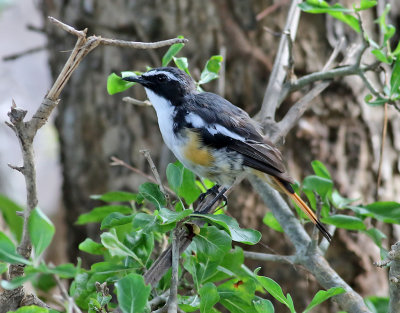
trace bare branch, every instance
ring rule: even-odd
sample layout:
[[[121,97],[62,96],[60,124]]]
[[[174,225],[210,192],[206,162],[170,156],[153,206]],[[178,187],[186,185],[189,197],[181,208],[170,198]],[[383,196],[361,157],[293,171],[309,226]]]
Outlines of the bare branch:
[[[136,105],[141,106],[152,106],[152,105],[149,100],[141,101],[131,97],[123,97],[122,100],[123,101],[127,103]]]
[[[278,106],[279,97],[286,74],[285,68],[288,66],[288,44],[286,35],[282,34],[279,46],[267,87],[265,92],[261,110],[258,117],[263,122],[268,119],[273,121],[275,118],[275,112]],[[301,2],[301,0],[292,0],[289,10],[284,29],[291,34],[292,41],[294,41],[297,31],[300,14],[300,10],[298,6]]]
[[[243,251],[244,253],[245,258],[262,261],[275,262],[293,264],[291,265],[298,263],[297,258],[295,255],[287,256],[272,254],[263,253],[247,251]]]
[[[172,45],[172,44],[179,43],[185,43],[189,41],[186,39],[175,38],[156,42],[150,43],[138,42],[119,40],[113,39],[109,39],[98,37],[100,44],[105,45],[109,45],[123,47],[139,49],[154,49]]]
[[[177,303],[178,281],[179,257],[180,257],[179,250],[179,238],[177,235],[176,229],[175,228],[172,232],[172,271],[171,278],[170,295],[167,303],[168,307],[168,313],[176,313],[178,307]]]
[[[22,57],[28,55],[45,50],[48,47],[46,46],[41,45],[41,46],[36,47],[17,53],[16,53],[6,56],[3,57],[3,61],[12,61]]]

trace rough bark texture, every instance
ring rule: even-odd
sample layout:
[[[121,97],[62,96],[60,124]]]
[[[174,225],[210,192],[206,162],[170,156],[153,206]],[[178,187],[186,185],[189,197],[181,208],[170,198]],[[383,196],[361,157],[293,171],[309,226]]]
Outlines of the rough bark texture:
[[[225,97],[252,114],[257,112],[262,101],[270,69],[279,39],[265,31],[263,26],[280,32],[285,21],[288,4],[282,0],[273,13],[257,22],[256,16],[274,2],[270,1],[217,0],[191,1],[176,0],[100,1],[72,0],[68,1],[42,0],[44,16],[51,15],[79,28],[89,27],[89,32],[107,37],[143,41],[154,41],[173,37],[181,33],[191,40],[181,54],[189,58],[191,71],[196,77],[210,55],[218,53],[223,46],[227,50]],[[78,254],[77,245],[88,236],[96,237],[98,227],[78,227],[73,225],[79,215],[90,210],[96,203],[89,199],[90,195],[118,189],[136,190],[142,179],[122,168],[108,167],[109,159],[113,154],[140,169],[146,169],[146,162],[138,150],[149,148],[162,173],[172,157],[163,146],[152,108],[134,106],[121,102],[123,95],[109,96],[106,92],[106,78],[112,72],[134,69],[145,70],[145,65],[158,66],[165,49],[143,52],[104,46],[95,50],[80,66],[61,96],[57,122],[59,132],[64,181],[63,189],[68,227],[68,254],[73,261]],[[288,135],[282,150],[288,162],[289,172],[299,180],[311,172],[310,160],[319,159],[328,166],[338,189],[342,194],[366,202],[374,200],[383,114],[382,108],[367,107],[363,102],[365,92],[360,81],[351,77],[336,83],[315,100],[311,110],[300,120],[298,127]],[[387,293],[387,279],[383,271],[375,271],[371,262],[379,257],[379,252],[366,236],[339,230],[328,253],[328,260],[343,278],[363,295]],[[354,42],[355,37],[351,30],[330,19],[325,20],[323,16],[303,15],[294,49],[295,71],[298,76],[321,69],[338,38],[344,34],[348,42]],[[232,193],[229,210],[244,226],[260,229],[263,233],[262,245],[255,246],[255,250],[271,250],[286,255],[292,252],[290,244],[279,234],[261,224],[266,208],[246,181]],[[293,295],[297,310],[303,310],[319,287],[303,268],[273,263],[263,265],[263,274],[278,280],[285,290]],[[400,115],[389,108],[389,130],[385,148],[380,199],[399,199],[400,177],[399,173]],[[49,39],[52,72],[57,73],[67,57],[61,52],[72,48],[75,39],[47,24],[46,29]],[[299,96],[297,92],[279,108],[278,116],[282,116]],[[141,99],[145,99],[141,89],[135,89],[125,93]],[[338,309],[334,304],[328,304],[325,309],[331,313]],[[367,23],[376,17],[371,14],[363,16]],[[208,90],[215,91],[217,83],[207,86]],[[277,312],[285,309],[276,304]],[[261,264],[249,263],[253,268]]]

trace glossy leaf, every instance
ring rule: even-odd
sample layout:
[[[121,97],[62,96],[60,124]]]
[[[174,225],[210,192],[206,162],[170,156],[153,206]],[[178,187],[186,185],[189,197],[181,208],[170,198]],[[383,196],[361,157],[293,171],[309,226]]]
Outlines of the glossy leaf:
[[[138,256],[119,240],[116,234],[115,229],[113,229],[109,232],[106,232],[102,234],[101,235],[101,242],[106,249],[107,247],[107,249],[112,256],[127,257],[131,257],[143,266],[143,265],[142,261],[138,258]]]
[[[350,216],[346,215],[337,214],[335,215],[329,216],[321,219],[322,222],[328,224],[337,226],[337,227],[346,229],[351,230],[365,230],[366,228],[365,224],[363,222],[360,218],[354,216]]]
[[[195,201],[197,200],[201,193],[201,189],[197,186],[196,181],[196,177],[194,173],[193,173],[189,170],[185,168],[184,168],[182,164],[176,161],[175,165],[182,170],[182,182],[180,187],[178,191],[178,195],[184,199],[186,203],[190,205],[191,204]]]
[[[317,160],[315,160],[311,162],[311,165],[316,175],[323,178],[330,180],[331,180],[331,176],[328,170],[323,163]]]
[[[183,178],[183,169],[172,163],[171,163],[167,165],[166,173],[167,179],[170,187],[177,193],[182,184]]]
[[[196,235],[193,239],[193,241],[196,245],[198,251],[208,256],[212,260],[217,260],[222,258],[231,248],[231,239],[229,235],[224,231],[219,229],[214,226],[210,226],[208,227],[204,227],[200,230],[200,234]]]
[[[247,313],[256,311],[253,302],[256,289],[255,283],[253,279],[232,279],[223,283],[217,287],[220,298],[220,303],[232,313]]]
[[[97,200],[101,200],[105,202],[121,202],[136,201],[138,197],[138,195],[136,194],[124,191],[112,191],[106,193],[102,195],[93,195],[89,198]]]
[[[121,77],[114,73],[113,73],[108,76],[107,81],[107,91],[109,95],[112,95],[117,93],[122,92],[136,84],[133,82],[129,82],[122,79]]]
[[[139,191],[142,196],[147,200],[154,204],[157,208],[158,209],[166,205],[166,200],[158,185],[153,183],[147,182],[139,186]]]
[[[210,58],[207,62],[201,74],[198,84],[204,84],[209,82],[217,78],[218,78],[218,74],[223,60],[222,56],[218,55],[215,55]]]
[[[253,303],[257,311],[257,313],[274,313],[274,307],[271,301],[266,299],[258,298],[258,299],[253,301]]]
[[[130,214],[134,211],[129,206],[119,205],[105,205],[107,206],[102,206],[94,208],[93,210],[88,213],[83,214],[79,216],[78,220],[76,223],[79,225],[83,225],[88,223],[101,222],[105,217],[114,212],[118,212],[122,214]]]
[[[29,219],[28,228],[30,237],[35,253],[35,257],[38,258],[50,244],[55,233],[55,228],[53,224],[43,212],[37,207],[31,212]]]
[[[122,213],[117,212],[113,212],[107,216],[102,220],[100,230],[109,229],[113,227],[124,225],[131,223],[135,216],[134,214],[130,215],[120,214]]]
[[[384,52],[382,50],[378,49],[374,49],[370,51],[377,59],[378,60],[384,63],[389,64],[391,63]]]
[[[382,240],[388,237],[378,229],[374,228],[371,228],[365,231],[365,232],[374,242],[379,248],[382,248]]]
[[[219,301],[220,297],[219,295],[216,287],[213,283],[209,282],[202,286],[200,290],[199,289],[200,301],[200,312],[202,313],[206,313],[210,312],[211,308]]]
[[[165,224],[174,223],[179,221],[190,215],[192,212],[193,214],[193,210],[191,209],[184,210],[180,212],[175,212],[170,210],[166,208],[161,208],[159,214],[158,214],[162,219],[162,223]]]
[[[185,44],[183,43],[177,43],[172,45],[171,45],[167,51],[164,55],[162,59],[162,65],[163,67],[168,66],[168,65],[176,54],[183,48]],[[183,38],[183,36],[178,36],[178,38]]]
[[[378,1],[372,0],[361,0],[360,5],[359,7],[355,7],[355,10],[358,11],[366,10],[375,6],[376,6],[377,2]]]
[[[83,242],[79,244],[79,250],[92,254],[97,255],[102,255],[106,250],[102,244],[96,242],[89,238],[86,238]]]
[[[303,313],[309,312],[312,309],[316,306],[330,298],[336,295],[341,294],[345,292],[345,289],[341,287],[334,287],[325,291],[323,290],[318,291],[316,295],[313,298],[310,303],[304,311]]]
[[[365,302],[367,306],[371,311],[373,313],[385,313],[389,312],[389,299],[388,297],[370,296],[365,299]]]
[[[30,306],[24,306],[19,308],[15,311],[10,311],[7,313],[48,313],[52,310],[50,310],[46,308],[41,307],[33,305],[28,305]]]
[[[400,88],[400,58],[397,58],[397,59],[394,65],[390,81],[390,96],[394,94],[396,94],[400,93],[399,86]]]
[[[233,241],[239,242],[252,245],[258,243],[261,238],[261,234],[257,231],[252,229],[244,229],[240,228],[238,222],[233,218],[224,214],[216,214],[218,215],[210,214],[194,214],[193,216],[203,217],[207,219],[213,223],[221,226],[229,232],[231,236]]]
[[[332,193],[333,184],[332,180],[314,175],[310,175],[305,178],[303,182],[303,188],[304,190],[315,191],[323,198],[327,196],[331,191]]]
[[[177,67],[188,74],[190,77],[190,73],[188,67],[189,66],[188,61],[186,57],[183,57],[179,58],[173,57],[173,59]]]
[[[3,217],[5,221],[9,227],[13,235],[17,240],[19,242],[22,236],[23,218],[17,215],[16,212],[22,212],[25,210],[5,196],[0,194],[0,210],[2,213]]]
[[[362,207],[368,212],[372,213],[377,216],[387,218],[400,219],[400,203],[392,201],[378,201]]]
[[[267,212],[264,217],[263,219],[263,223],[273,229],[279,232],[283,232],[283,229],[276,218],[275,217],[272,212]]]
[[[8,290],[12,290],[21,286],[26,282],[34,278],[37,274],[35,273],[31,274],[26,274],[23,276],[17,277],[11,280],[12,281],[2,280],[0,285],[1,285],[2,288]]]
[[[284,295],[281,286],[272,279],[267,277],[261,276],[257,276],[257,280],[266,291],[277,300],[282,303],[289,307],[289,305],[288,301]]]
[[[18,263],[25,264],[30,264],[32,263],[28,260],[27,260],[20,255],[16,252],[16,249],[12,241],[2,232],[0,232],[0,261],[1,261],[14,264]]]
[[[117,290],[118,305],[124,313],[139,313],[144,312],[151,290],[151,285],[146,285],[142,276],[137,274],[131,273],[118,281],[115,285]]]

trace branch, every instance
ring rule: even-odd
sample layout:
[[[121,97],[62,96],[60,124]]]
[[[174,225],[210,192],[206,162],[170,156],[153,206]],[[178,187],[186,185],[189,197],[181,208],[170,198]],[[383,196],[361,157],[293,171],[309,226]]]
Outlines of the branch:
[[[286,76],[286,72],[285,68],[288,66],[289,58],[289,53],[287,37],[285,34],[282,34],[276,57],[274,63],[273,67],[264,96],[263,102],[259,116],[259,120],[263,122],[268,119],[273,121],[275,118],[275,113],[279,103],[279,96],[281,92],[282,86]],[[300,15],[300,10],[298,6],[301,2],[301,0],[292,0],[289,10],[284,30],[291,34],[292,42],[295,39]]]
[[[296,264],[298,263],[297,256],[295,255],[286,256],[273,254],[260,253],[258,252],[244,251],[244,257],[249,259],[262,261],[275,262],[293,264],[291,265]]]
[[[168,313],[176,313],[178,308],[177,301],[178,284],[179,256],[180,256],[179,251],[179,238],[177,235],[176,229],[175,228],[172,232],[172,272],[171,276],[170,295],[167,303],[168,309]]]
[[[391,246],[391,250],[388,254],[385,260],[373,263],[378,267],[383,267],[388,266],[390,267],[389,274],[389,294],[390,298],[389,305],[389,313],[400,313],[400,241]]]

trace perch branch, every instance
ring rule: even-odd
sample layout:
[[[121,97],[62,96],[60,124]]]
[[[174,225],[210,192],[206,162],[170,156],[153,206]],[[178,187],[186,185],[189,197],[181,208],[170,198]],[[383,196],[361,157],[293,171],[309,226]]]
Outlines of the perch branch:
[[[178,301],[177,297],[178,287],[178,282],[179,256],[180,256],[179,251],[179,238],[177,235],[176,230],[175,228],[172,232],[172,271],[171,278],[170,295],[168,299],[167,306],[168,304],[168,313],[176,313],[178,307],[177,303]]]
[[[293,264],[299,263],[298,262],[296,255],[285,256],[281,255],[263,253],[247,251],[244,251],[244,256],[249,259],[261,261],[275,262]]]
[[[27,193],[27,205],[23,215],[24,220],[23,227],[22,238],[17,250],[24,258],[29,259],[32,247],[29,236],[28,227],[28,222],[31,211],[38,205],[36,179],[36,171],[34,161],[33,141],[37,132],[47,121],[51,113],[58,103],[60,94],[64,88],[72,74],[86,55],[95,48],[100,45],[114,45],[132,48],[145,49],[153,49],[180,42],[187,42],[187,39],[173,39],[151,43],[129,42],[103,38],[95,36],[86,37],[87,29],[80,31],[52,17],[48,17],[51,22],[65,31],[78,37],[77,41],[69,57],[55,82],[30,120],[25,122],[24,119],[27,111],[17,108],[14,100],[8,114],[10,121],[6,123],[15,133],[19,141],[23,159],[23,167],[11,166],[24,175]],[[15,309],[20,306],[25,294],[22,286],[10,291],[5,290],[0,296],[0,313]],[[21,276],[24,274],[23,266],[18,264],[12,264],[9,268],[9,279]]]

